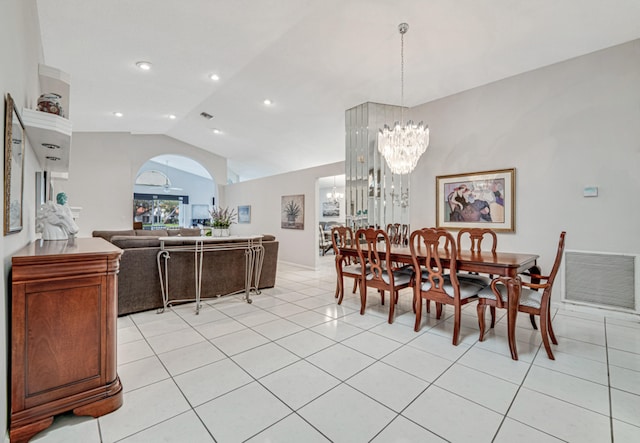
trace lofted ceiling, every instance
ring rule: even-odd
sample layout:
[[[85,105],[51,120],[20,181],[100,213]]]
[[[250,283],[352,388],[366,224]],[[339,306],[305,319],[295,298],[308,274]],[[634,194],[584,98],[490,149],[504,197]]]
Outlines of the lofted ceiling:
[[[640,38],[640,1],[632,0],[334,0],[37,0],[45,63],[71,74],[70,118],[75,131],[113,131],[140,134],[164,134],[227,158],[229,168],[245,180],[344,160],[344,111],[367,101],[400,105],[400,38],[396,25],[406,21],[411,26],[405,37],[405,105],[413,106],[550,64]],[[152,69],[145,72],[135,66],[136,61],[151,61]],[[210,121],[199,116],[202,111],[214,116]],[[217,82],[208,78],[213,72],[221,78]],[[270,107],[263,104],[265,97],[274,101]]]

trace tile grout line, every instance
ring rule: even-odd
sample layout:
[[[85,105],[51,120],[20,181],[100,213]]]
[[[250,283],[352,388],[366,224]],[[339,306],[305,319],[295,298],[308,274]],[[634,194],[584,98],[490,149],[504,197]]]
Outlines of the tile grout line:
[[[612,399],[611,375],[609,361],[609,350],[607,334],[607,322],[605,316],[604,321],[604,328],[605,350],[607,370],[608,393],[609,407],[609,412],[610,432],[611,442],[614,442],[613,412]]]

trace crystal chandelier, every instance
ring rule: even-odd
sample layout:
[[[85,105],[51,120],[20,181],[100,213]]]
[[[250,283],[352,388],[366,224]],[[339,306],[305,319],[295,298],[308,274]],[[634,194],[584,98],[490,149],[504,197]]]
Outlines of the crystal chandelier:
[[[427,149],[429,142],[429,128],[425,126],[422,121],[417,125],[410,121],[404,124],[404,35],[408,30],[408,23],[401,23],[398,27],[401,37],[401,122],[396,122],[393,129],[386,125],[379,131],[378,140],[378,150],[384,157],[392,173],[397,174],[408,174],[415,168],[420,157]]]
[[[333,187],[332,192],[326,194],[328,200],[330,201],[337,202],[342,199],[344,198],[344,194],[337,192],[336,183],[336,179],[334,175],[333,179],[334,183]]]

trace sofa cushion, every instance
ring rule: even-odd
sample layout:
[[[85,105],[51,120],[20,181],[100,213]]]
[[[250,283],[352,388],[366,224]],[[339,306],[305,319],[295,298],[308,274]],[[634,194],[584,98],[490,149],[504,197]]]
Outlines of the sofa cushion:
[[[144,236],[112,236],[111,239],[111,243],[118,247],[122,249],[132,248],[155,247],[160,247],[160,242],[158,237]]]
[[[135,234],[133,235],[140,236],[162,237],[166,237],[170,235],[166,229],[158,229],[156,230],[135,230]]]
[[[275,236],[270,234],[264,234],[262,240],[263,241],[275,241]]]
[[[195,236],[201,236],[201,230],[198,228],[183,228],[179,229],[179,235],[184,237]]]
[[[117,236],[134,236],[136,235],[134,230],[96,230],[92,232],[92,237],[100,237],[108,241],[111,241],[112,237]]]

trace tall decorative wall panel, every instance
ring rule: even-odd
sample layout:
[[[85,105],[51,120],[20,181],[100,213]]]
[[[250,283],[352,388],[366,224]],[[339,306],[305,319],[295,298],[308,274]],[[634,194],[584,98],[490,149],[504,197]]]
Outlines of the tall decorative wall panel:
[[[368,102],[345,111],[346,140],[345,165],[345,184],[346,224],[355,229],[369,226],[384,227],[390,223],[409,224],[409,175],[400,175],[392,174],[382,156],[378,151],[378,132],[385,124],[390,125],[401,119],[401,107]]]

